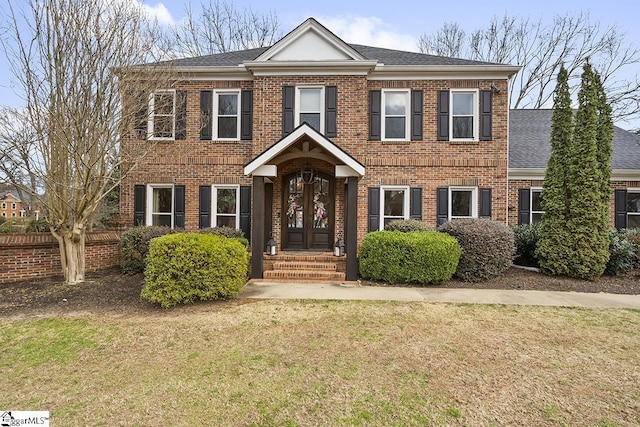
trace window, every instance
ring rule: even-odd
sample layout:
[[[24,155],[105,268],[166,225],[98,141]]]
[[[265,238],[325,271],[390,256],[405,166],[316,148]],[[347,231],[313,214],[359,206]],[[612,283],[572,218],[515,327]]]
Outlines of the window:
[[[25,210],[21,210],[20,213],[20,217],[23,218],[25,217]]]
[[[12,210],[16,210],[16,203],[12,203],[11,208]]]
[[[381,206],[382,220],[380,223],[380,227],[381,231],[390,221],[396,220],[407,219],[409,218],[409,187],[381,187]]]
[[[627,228],[636,228],[640,227],[640,189],[633,189],[635,190],[628,189],[627,194]]]
[[[324,103],[323,88],[319,87],[297,87],[296,106],[297,111],[295,127],[304,122],[308,123],[312,127],[319,132],[324,132]]]
[[[6,209],[6,204],[4,201],[1,205],[2,210],[3,209]]]
[[[240,197],[239,186],[235,185],[230,186],[214,185],[213,188],[213,216],[212,227],[219,227],[223,226],[235,229],[239,229],[239,207]]]
[[[149,106],[149,112],[148,132],[151,139],[166,140],[171,140],[175,139],[175,130],[176,90],[163,90],[154,92],[150,97]]]
[[[2,217],[5,217],[6,219],[6,212],[3,211],[2,213]]]
[[[479,126],[478,115],[478,110],[477,91],[469,91],[451,90],[450,100],[451,104],[450,108],[451,114],[449,134],[452,140],[478,140],[478,130]]]
[[[240,106],[240,90],[233,90],[231,91],[216,91],[214,97],[214,105],[213,107],[215,114],[213,125],[213,138],[223,140],[236,140],[240,139],[240,129],[241,121],[239,116]]]
[[[477,218],[477,187],[449,187],[449,219],[466,218]]]
[[[382,108],[383,118],[381,122],[381,131],[383,136],[383,140],[409,140],[409,122],[408,115],[410,103],[410,90],[382,90]]]
[[[530,224],[532,224],[540,222],[544,213],[541,207],[541,198],[542,188],[530,188],[530,209],[531,207],[530,214]]]
[[[14,211],[13,213],[12,211],[11,216],[15,218],[16,217],[16,213]]]
[[[158,226],[165,226],[173,228],[173,209],[174,205],[173,196],[173,185],[149,185],[147,193],[147,205],[150,209],[147,209],[147,225]]]

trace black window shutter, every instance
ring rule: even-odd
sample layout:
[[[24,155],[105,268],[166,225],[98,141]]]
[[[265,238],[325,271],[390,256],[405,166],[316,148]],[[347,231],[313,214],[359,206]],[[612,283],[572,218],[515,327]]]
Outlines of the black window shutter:
[[[243,90],[241,93],[241,140],[252,140],[252,119],[253,97],[253,92],[250,90]]]
[[[412,111],[411,122],[411,140],[423,140],[423,133],[422,129],[423,125],[423,90],[413,90],[411,93],[411,107]]]
[[[627,189],[615,189],[615,228],[620,229],[627,228]]]
[[[381,90],[373,90],[369,92],[369,140],[381,140]]]
[[[283,129],[282,127],[283,138],[289,134],[293,131],[295,122],[294,118],[294,114],[295,87],[291,86],[283,86],[283,102],[282,123]]]
[[[492,139],[492,98],[493,92],[490,90],[481,90],[480,93],[480,132],[479,139],[482,141],[488,141]]]
[[[448,187],[438,187],[437,190],[437,199],[436,203],[437,211],[437,226],[441,225],[448,221]]]
[[[380,188],[376,187],[372,187],[368,189],[369,218],[368,223],[368,232],[377,231],[380,229]],[[355,209],[355,207],[349,207],[351,208]]]
[[[480,188],[479,191],[479,216],[482,218],[486,218],[491,219],[492,211],[492,188]]]
[[[530,223],[530,188],[523,188],[518,190],[518,225],[526,224]]]
[[[176,112],[175,133],[176,131],[175,138],[177,140],[182,140],[186,139],[187,129],[187,90],[177,90],[176,93]]]
[[[327,86],[325,89],[325,106],[326,110],[325,115],[325,137],[337,137],[337,86]]]
[[[243,232],[245,237],[250,241],[251,235],[251,186],[240,186],[240,222],[239,227]]]
[[[135,101],[137,105],[136,106],[134,129],[135,133],[135,138],[143,140],[147,138],[148,128],[148,112],[149,100],[147,94],[142,92],[137,94]]]
[[[437,141],[449,141],[449,90],[442,90],[438,92],[438,122]]]
[[[418,187],[414,187],[410,189],[410,218],[417,220],[422,220],[422,188]]]
[[[134,185],[134,226],[141,226],[145,225],[145,206],[146,202],[145,197],[145,185]]]
[[[201,116],[200,123],[200,140],[210,140],[213,138],[212,131],[212,90],[204,90],[200,92],[200,104]]]
[[[178,228],[185,229],[185,185],[174,185],[174,228]]]
[[[208,228],[211,226],[211,186],[203,185],[199,187],[199,229]]]

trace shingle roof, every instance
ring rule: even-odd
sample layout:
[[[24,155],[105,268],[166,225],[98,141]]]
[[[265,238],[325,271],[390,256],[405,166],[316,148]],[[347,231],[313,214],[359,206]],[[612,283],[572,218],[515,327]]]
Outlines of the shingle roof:
[[[387,65],[408,65],[429,66],[500,65],[490,63],[418,53],[353,44],[348,45],[370,60],[376,60],[381,63]],[[239,66],[245,61],[251,61],[255,59],[268,49],[268,47],[261,47],[252,49],[222,53],[204,56],[178,59],[171,62],[175,67],[206,67],[229,66]]]
[[[551,118],[553,109],[517,109],[510,110],[509,129],[509,168],[546,168],[550,153]],[[612,169],[629,169],[640,170],[640,136],[615,126],[613,142]]]

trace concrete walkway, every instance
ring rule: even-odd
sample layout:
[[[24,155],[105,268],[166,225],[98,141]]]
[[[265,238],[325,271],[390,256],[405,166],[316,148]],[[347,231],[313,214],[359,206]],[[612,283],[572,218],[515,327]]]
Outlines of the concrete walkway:
[[[240,297],[264,299],[308,299],[331,300],[365,300],[412,301],[442,303],[500,304],[604,308],[627,308],[640,309],[640,295],[626,295],[616,294],[521,290],[467,289],[400,287],[383,287],[361,286],[355,283],[349,284],[285,283],[281,283],[256,280],[246,285]]]

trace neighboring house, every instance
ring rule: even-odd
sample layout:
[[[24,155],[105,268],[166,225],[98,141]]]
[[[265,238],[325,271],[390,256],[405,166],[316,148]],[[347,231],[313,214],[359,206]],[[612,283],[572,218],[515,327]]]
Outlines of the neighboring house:
[[[22,200],[18,198],[18,196],[8,191],[7,193],[0,195],[0,216],[6,218],[24,218],[28,216],[30,212],[37,220],[40,213],[38,209],[33,210],[32,202],[30,201],[30,197],[26,195],[27,200]]]
[[[551,149],[550,143],[552,110],[538,110],[525,109],[510,111],[509,130],[509,224],[527,224],[539,221],[543,214],[540,205],[540,197],[545,172]],[[633,228],[640,227],[640,136],[614,126],[612,164],[612,191],[610,205],[610,223],[613,228]]]
[[[121,216],[131,224],[162,225],[189,230],[223,225],[243,230],[252,244],[252,277],[263,277],[265,245],[272,235],[280,251],[331,251],[338,238],[346,243],[346,279],[353,280],[358,277],[357,250],[366,232],[382,229],[390,220],[416,218],[435,226],[452,218],[481,217],[508,222],[508,81],[520,67],[449,58],[345,43],[315,20],[310,18],[270,47],[176,60],[172,65],[179,78],[172,87],[153,92],[141,110],[143,120],[123,138],[123,150],[152,141],[155,148],[121,184]]]

